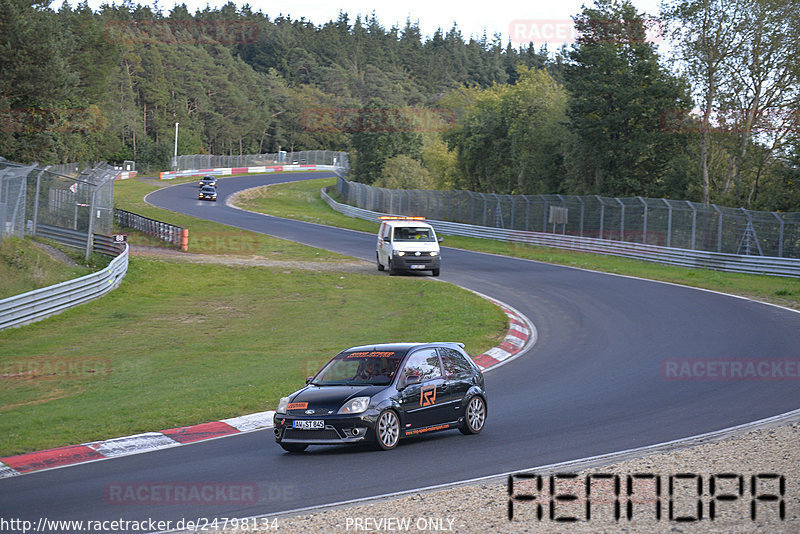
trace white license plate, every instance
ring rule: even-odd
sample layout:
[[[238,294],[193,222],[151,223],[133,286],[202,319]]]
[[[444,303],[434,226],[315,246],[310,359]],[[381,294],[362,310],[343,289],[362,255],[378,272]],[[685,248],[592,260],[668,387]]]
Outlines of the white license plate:
[[[293,428],[297,429],[308,430],[317,430],[324,429],[325,425],[323,420],[293,420]]]
[[[427,267],[424,265],[414,264],[409,267],[412,269],[418,269],[423,270]]]

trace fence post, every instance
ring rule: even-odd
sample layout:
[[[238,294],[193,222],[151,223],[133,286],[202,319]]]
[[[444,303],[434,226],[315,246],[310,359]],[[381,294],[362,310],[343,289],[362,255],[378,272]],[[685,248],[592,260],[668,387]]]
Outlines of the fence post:
[[[647,245],[647,227],[648,207],[646,201],[640,196],[636,197],[641,201],[644,207],[643,220],[643,238],[642,243]]]
[[[667,205],[668,211],[668,217],[667,238],[667,242],[666,246],[671,248],[671,239],[672,217],[672,207],[666,199],[661,200]]]
[[[580,222],[579,233],[580,237],[583,237],[584,227],[584,208],[585,208],[583,199],[579,196],[574,197],[580,202]]]
[[[692,220],[692,229],[691,246],[691,250],[696,250],[696,221],[697,211],[692,202],[687,200],[686,202],[693,211]]]
[[[624,241],[624,228],[625,210],[625,206],[619,198],[616,198],[617,202],[619,203],[621,207],[620,226],[620,236],[619,241]]]
[[[537,196],[541,197],[544,202],[543,211],[543,227],[542,232],[547,232],[547,216],[548,202],[545,196],[541,194]]]
[[[90,197],[90,206],[86,246],[85,259],[88,261],[93,249],[93,236],[95,215],[96,203],[96,193],[97,187],[93,184],[91,184],[92,189]]]
[[[595,198],[599,201],[600,205],[600,222],[599,235],[600,239],[604,239],[604,209],[605,205],[602,199],[599,195],[595,195]]]
[[[778,219],[779,223],[779,230],[778,253],[778,257],[782,257],[783,252],[784,230],[784,222],[783,218],[779,216],[778,212],[773,212],[773,215]]]
[[[718,235],[717,252],[720,253],[722,252],[722,233],[723,215],[720,209],[713,203],[712,206],[719,216]]]

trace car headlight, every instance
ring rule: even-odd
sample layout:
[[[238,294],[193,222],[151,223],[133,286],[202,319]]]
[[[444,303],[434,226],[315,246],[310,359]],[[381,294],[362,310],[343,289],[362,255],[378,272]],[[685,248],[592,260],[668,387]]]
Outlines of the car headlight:
[[[404,256],[406,253],[403,251],[398,251],[395,253],[399,256]]]
[[[436,251],[432,251],[431,253],[430,251],[430,256],[437,256],[438,254],[438,252]]]
[[[284,413],[286,413],[289,402],[289,397],[284,397],[280,399],[278,406],[276,409],[276,413],[286,414]]]
[[[362,396],[364,397],[356,397],[348,401],[339,409],[338,414],[356,414],[364,412],[368,408],[370,400],[370,397]]]

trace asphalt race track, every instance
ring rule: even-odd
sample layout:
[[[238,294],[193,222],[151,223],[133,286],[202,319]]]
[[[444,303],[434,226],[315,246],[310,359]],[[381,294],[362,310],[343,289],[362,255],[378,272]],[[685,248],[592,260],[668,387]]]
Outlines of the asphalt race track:
[[[0,515],[23,519],[164,520],[251,516],[278,512],[508,472],[679,439],[780,414],[800,407],[800,390],[796,380],[668,380],[662,374],[662,363],[669,359],[800,359],[800,314],[738,298],[676,286],[479,253],[443,248],[441,279],[495,297],[527,315],[538,329],[538,341],[532,351],[486,375],[489,415],[485,431],[479,436],[464,436],[454,431],[404,441],[392,452],[340,447],[312,447],[307,454],[289,455],[273,443],[271,431],[259,431],[159,451],[30,474],[0,480]],[[227,178],[219,181],[219,202],[197,202],[195,182],[163,189],[148,196],[149,203],[183,213],[374,261],[376,239],[374,235],[253,214],[227,207],[224,199],[235,191],[257,185],[329,176],[321,172]],[[227,504],[221,496],[212,504],[199,503],[158,505],[110,503],[107,488],[129,483],[166,484],[224,482],[257,487],[254,500]]]

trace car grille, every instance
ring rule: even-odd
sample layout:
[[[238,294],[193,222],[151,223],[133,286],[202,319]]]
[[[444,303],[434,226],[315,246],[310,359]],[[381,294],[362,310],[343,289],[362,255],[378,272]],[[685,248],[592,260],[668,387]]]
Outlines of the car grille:
[[[337,440],[342,438],[334,429],[316,430],[299,430],[290,428],[285,430],[283,437],[285,439],[303,440],[310,442],[318,440]]]
[[[424,264],[431,263],[431,257],[428,252],[423,252],[420,256],[416,256],[414,252],[406,253],[405,259],[410,263],[415,263]]]

